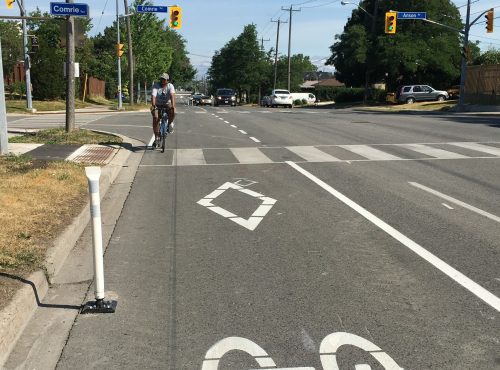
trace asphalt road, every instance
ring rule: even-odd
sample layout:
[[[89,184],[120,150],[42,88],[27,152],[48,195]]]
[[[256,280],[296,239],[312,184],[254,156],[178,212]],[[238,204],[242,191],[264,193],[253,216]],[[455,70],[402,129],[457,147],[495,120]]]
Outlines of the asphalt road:
[[[500,369],[500,227],[500,184],[500,118],[459,115],[410,115],[327,110],[195,107],[179,107],[175,133],[168,140],[166,153],[147,149],[105,256],[106,287],[120,302],[116,314],[78,316],[60,360],[57,369],[90,368],[240,370],[267,368],[315,370],[355,369]],[[80,126],[123,134],[148,144],[151,139],[150,118],[146,112],[81,119]],[[21,120],[9,124],[23,126]]]

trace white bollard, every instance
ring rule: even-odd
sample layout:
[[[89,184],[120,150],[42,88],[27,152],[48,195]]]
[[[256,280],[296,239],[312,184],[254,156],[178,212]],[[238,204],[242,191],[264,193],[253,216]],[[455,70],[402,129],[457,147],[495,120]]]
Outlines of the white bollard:
[[[99,182],[101,171],[101,167],[85,167],[85,172],[89,183],[90,205],[93,236],[93,257],[95,288],[95,302],[88,302],[83,308],[81,313],[115,313],[117,302],[112,300],[105,303],[103,254],[102,231],[101,222],[100,199]]]

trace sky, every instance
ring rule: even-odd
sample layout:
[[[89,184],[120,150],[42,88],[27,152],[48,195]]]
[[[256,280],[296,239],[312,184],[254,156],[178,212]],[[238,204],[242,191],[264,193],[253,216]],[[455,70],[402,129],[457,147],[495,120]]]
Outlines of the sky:
[[[334,43],[334,35],[342,33],[344,25],[358,2],[353,0],[351,4],[341,5],[341,0],[297,0],[293,1],[275,0],[174,0],[183,9],[182,28],[178,31],[186,41],[191,62],[198,71],[198,77],[202,76],[207,70],[214,52],[221,49],[231,38],[236,37],[242,32],[245,25],[253,23],[257,26],[258,36],[266,51],[276,46],[277,22],[270,22],[274,20],[289,21],[289,11],[283,10],[293,8],[301,11],[292,12],[291,55],[301,53],[310,57],[311,61],[322,71],[333,71],[332,66],[324,66],[324,61],[331,55],[329,47]],[[471,29],[471,41],[479,40],[481,49],[485,52],[489,48],[500,48],[500,7],[499,0],[472,0],[471,12],[474,18],[482,11],[495,7],[496,15],[495,32],[487,35],[484,23],[478,24]],[[74,0],[75,3],[88,3],[93,26],[91,35],[101,32],[116,19],[116,0]],[[288,52],[289,23],[281,23],[278,50],[285,56]],[[48,11],[51,0],[23,0],[27,11],[34,11],[37,7],[44,11]],[[19,10],[16,3],[13,9],[7,9],[4,1],[0,5],[0,15],[19,15]],[[451,0],[459,7],[463,19],[465,19],[467,0]],[[123,0],[118,0],[118,14],[124,14]],[[162,3],[158,0],[152,0],[154,5],[175,5]],[[160,18],[166,18],[167,14],[159,13]],[[129,0],[130,5],[134,0]]]

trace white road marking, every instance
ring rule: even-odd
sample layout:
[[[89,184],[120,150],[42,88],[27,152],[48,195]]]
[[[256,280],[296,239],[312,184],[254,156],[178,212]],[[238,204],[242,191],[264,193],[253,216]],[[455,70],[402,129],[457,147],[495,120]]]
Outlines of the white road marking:
[[[442,260],[428,251],[418,244],[404,235],[400,232],[335,189],[312,174],[299,166],[295,163],[288,161],[286,163],[335,197],[371,222],[412,251],[435,267],[456,282],[498,311],[500,311],[500,299]]]
[[[482,144],[477,143],[465,142],[460,142],[456,143],[449,143],[452,145],[481,152],[491,154],[495,156],[500,156],[500,148],[490,146]]]
[[[223,122],[229,124],[231,122],[225,121]]]
[[[174,156],[173,165],[179,165],[177,166],[186,165],[205,165],[206,163],[203,153],[203,149],[176,149]]]
[[[258,143],[262,142],[254,137],[250,137],[250,139],[257,143]]]
[[[409,182],[409,184],[415,187],[420,189],[453,203],[469,210],[476,213],[486,217],[496,222],[500,223],[500,217],[466,203],[461,201],[457,199],[430,188],[415,182]]]
[[[225,121],[224,120],[224,118],[220,117],[219,116],[219,120]]]
[[[265,163],[272,163],[273,161],[269,158],[257,148],[231,148],[230,150],[240,163],[250,164]]]
[[[291,146],[285,148],[296,154],[307,161],[314,162],[333,162],[340,161],[339,159],[329,154],[318,149],[313,146]]]
[[[367,145],[340,145],[338,146],[354,153],[364,157],[371,160],[396,160],[401,158],[371,147]]]
[[[234,125],[230,125],[232,126],[231,127],[236,128],[238,127]]]
[[[151,147],[155,139],[155,136],[154,133],[148,143],[148,147],[149,146]]]
[[[248,135],[246,134],[248,133],[243,130],[239,130],[239,132],[245,135]]]
[[[454,210],[454,208],[445,203],[442,203],[443,206],[451,210]]]
[[[398,146],[408,149],[427,155],[433,157],[444,159],[450,159],[471,158],[461,154],[440,149],[425,145],[419,144],[401,144]]]
[[[222,216],[229,219],[237,224],[246,228],[252,231],[254,231],[276,202],[276,200],[230,182],[226,182],[217,189],[197,202],[197,203]],[[213,204],[214,200],[228,189],[233,189],[245,194],[261,200],[262,204],[258,207],[248,219],[245,219],[236,215],[231,212]]]

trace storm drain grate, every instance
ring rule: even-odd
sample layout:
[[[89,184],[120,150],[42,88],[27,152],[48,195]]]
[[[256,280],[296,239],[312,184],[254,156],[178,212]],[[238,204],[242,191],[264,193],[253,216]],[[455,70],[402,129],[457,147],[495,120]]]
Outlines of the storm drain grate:
[[[96,145],[84,145],[67,158],[67,160],[82,163],[107,164],[110,160],[112,156],[115,151],[115,148],[107,146],[100,145],[94,144]]]

